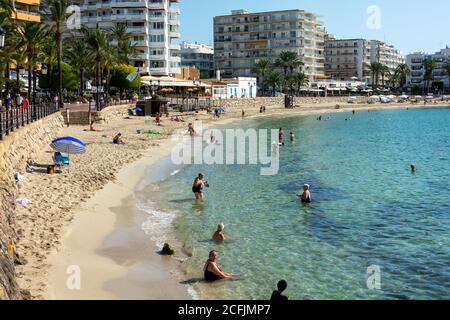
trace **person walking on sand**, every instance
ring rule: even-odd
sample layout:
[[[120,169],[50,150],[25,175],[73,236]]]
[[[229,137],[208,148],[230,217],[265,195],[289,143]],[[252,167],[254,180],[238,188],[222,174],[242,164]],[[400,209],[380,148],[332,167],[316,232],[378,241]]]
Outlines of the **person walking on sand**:
[[[277,284],[277,290],[274,290],[273,292],[270,300],[273,301],[285,301],[289,300],[287,296],[285,295],[283,295],[283,293],[287,287],[287,281],[283,280],[280,280]]]
[[[208,282],[213,282],[219,280],[228,279],[232,279],[233,275],[222,271],[220,267],[217,262],[217,252],[213,250],[209,253],[209,257],[204,266],[204,280]]]
[[[198,177],[195,178],[193,182],[192,191],[194,193],[196,200],[204,199],[203,198],[203,193],[202,193],[204,185],[205,186],[209,186],[207,181],[204,181],[204,175],[201,173],[199,173]]]
[[[213,235],[213,240],[218,243],[222,243],[223,241],[227,240],[227,238],[224,234],[224,227],[225,227],[223,223],[219,223],[221,224],[218,224],[217,229]]]
[[[246,118],[245,117],[245,112],[246,111],[242,110],[242,119]]]
[[[303,188],[304,191],[302,195],[298,195],[302,203],[311,203],[312,200],[311,199],[310,186],[307,184],[305,184]]]

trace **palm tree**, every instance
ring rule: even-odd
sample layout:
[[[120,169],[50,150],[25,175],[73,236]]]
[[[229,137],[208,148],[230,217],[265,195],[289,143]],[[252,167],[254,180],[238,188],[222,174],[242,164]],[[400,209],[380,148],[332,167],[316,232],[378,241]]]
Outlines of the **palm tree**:
[[[449,78],[449,93],[450,91],[450,61],[449,61],[444,65],[444,69],[447,74]]]
[[[379,77],[382,71],[383,66],[381,63],[377,62],[371,62],[369,69],[371,73],[372,77],[372,86],[374,90],[378,85],[379,81]]]
[[[14,4],[12,0],[0,0],[0,21],[4,22],[5,21],[9,20],[12,15],[14,11]]]
[[[65,51],[64,55],[68,63],[78,71],[79,78],[80,82],[79,95],[83,98],[84,86],[84,76],[86,71],[90,66],[93,56],[92,52],[83,38],[75,37],[71,38]]]
[[[27,60],[26,63],[28,71],[28,100],[32,102],[32,97],[31,93],[32,87],[32,80],[33,70],[38,61],[39,56],[40,57],[48,32],[47,25],[33,22],[24,22],[17,25],[17,33],[20,37],[17,46],[23,49]]]
[[[272,67],[271,62],[267,59],[261,59],[256,62],[254,67],[253,69],[255,73],[259,76],[259,78],[261,85],[263,96],[265,92],[265,78],[267,74],[271,71]]]
[[[389,67],[385,65],[381,65],[380,72],[382,79],[382,86],[385,87],[386,83],[386,78],[390,78],[391,74],[390,68]]]
[[[297,53],[293,51],[284,51],[280,53],[279,57],[276,62],[276,66],[283,68],[285,76],[288,72],[288,69],[292,75],[294,70],[295,69],[303,65]]]
[[[108,35],[112,38],[117,42],[116,50],[116,54],[119,63],[127,64],[134,54],[135,56],[136,51],[135,47],[131,45],[131,39],[132,35],[128,31],[126,26],[122,24],[118,24],[109,30]]]
[[[46,65],[47,69],[47,83],[49,84],[48,91],[50,92],[50,96],[52,96],[53,90],[53,86],[51,85],[52,81],[51,82],[53,72],[53,68],[57,63],[57,58],[56,45],[54,37],[47,37],[44,43],[42,50],[43,55],[42,62]]]
[[[425,70],[424,74],[424,78],[425,90],[428,95],[429,92],[430,83],[433,79],[433,72],[435,68],[436,70],[436,62],[435,60],[431,58],[428,58],[423,61],[424,68]]]
[[[58,80],[58,98],[59,106],[61,109],[63,105],[62,92],[62,87],[63,85],[61,64],[62,58],[62,40],[63,28],[65,24],[67,19],[67,15],[66,11],[68,6],[67,0],[47,0],[46,3],[48,9],[50,13],[50,18],[52,22],[52,30],[55,35],[57,54]]]
[[[108,40],[106,34],[102,30],[98,29],[85,29],[87,28],[81,30],[84,35],[84,39],[86,42],[91,53],[95,60],[95,67],[94,74],[95,84],[98,89],[100,86],[100,71],[101,65],[104,55],[105,50],[108,46]],[[100,110],[99,93],[97,89],[96,98],[96,104],[97,110]]]
[[[406,83],[407,77],[410,73],[411,72],[409,67],[408,65],[403,63],[403,64],[398,65],[394,73],[393,79],[394,81],[398,81],[399,86],[403,92],[403,89]]]
[[[277,87],[279,87],[283,80],[283,78],[282,74],[277,71],[271,71],[268,75],[266,79],[267,84],[272,88],[273,97],[275,95]]]
[[[294,82],[297,87],[297,93],[299,94],[302,86],[309,85],[309,80],[306,74],[302,72],[300,72],[295,74],[294,75],[294,79],[293,77]]]
[[[103,74],[105,81],[105,95],[106,93],[105,101],[109,100],[108,94],[109,94],[110,72],[111,66],[120,61],[120,57],[118,57],[115,53],[114,55],[114,50],[109,42],[106,42],[106,43],[103,49],[102,62],[102,68]]]

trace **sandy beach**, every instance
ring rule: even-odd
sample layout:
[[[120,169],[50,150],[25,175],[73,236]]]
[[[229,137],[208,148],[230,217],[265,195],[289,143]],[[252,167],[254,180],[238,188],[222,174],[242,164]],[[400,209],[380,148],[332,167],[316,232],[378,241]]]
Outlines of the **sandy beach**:
[[[19,240],[16,248],[29,263],[17,267],[19,284],[22,288],[30,290],[34,299],[191,299],[186,286],[179,284],[182,277],[178,265],[184,257],[180,254],[172,258],[162,257],[157,252],[155,243],[150,242],[140,227],[144,218],[134,206],[132,194],[147,170],[158,161],[169,154],[173,143],[169,138],[174,129],[187,128],[188,121],[201,120],[207,125],[215,125],[241,118],[241,108],[229,109],[218,121],[204,112],[197,114],[178,114],[185,122],[171,122],[169,118],[164,118],[161,128],[141,118],[127,117],[127,105],[108,108],[109,122],[95,126],[96,132],[85,131],[86,127],[76,126],[63,129],[59,136],[74,136],[84,141],[88,146],[86,154],[71,157],[71,165],[60,174],[50,175],[38,172],[25,174],[26,180],[20,187],[21,196],[32,200],[33,204],[26,207],[17,207],[16,211]],[[286,110],[280,106],[269,106],[264,116],[273,116],[295,114],[310,114],[386,108],[406,108],[408,105],[360,105],[339,103],[339,110],[335,104],[326,103]],[[80,289],[71,290],[66,283],[75,270],[80,272]],[[50,164],[52,154],[49,146],[34,161],[40,165]],[[118,132],[122,133],[126,145],[112,145],[112,137]],[[246,118],[260,116],[259,108],[246,109]],[[138,129],[161,131],[161,135],[137,134]],[[426,107],[434,107],[447,105],[433,104]]]

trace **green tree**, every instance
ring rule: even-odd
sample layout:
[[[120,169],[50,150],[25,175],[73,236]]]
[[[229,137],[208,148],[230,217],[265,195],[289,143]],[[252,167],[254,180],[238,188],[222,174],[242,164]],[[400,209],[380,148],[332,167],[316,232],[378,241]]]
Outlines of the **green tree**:
[[[65,29],[63,29],[67,19],[67,9],[68,5],[67,0],[47,0],[46,2],[50,15],[52,32],[53,32],[55,36],[57,55],[58,81],[58,90],[59,106],[61,109],[63,105],[62,88],[62,82],[63,82],[61,65],[62,59],[62,35]]]
[[[381,63],[377,62],[371,62],[369,69],[372,76],[372,85],[374,90],[376,86],[377,87],[378,87],[380,75],[382,74],[383,70],[383,66]]]
[[[407,78],[411,71],[410,70],[409,66],[406,64],[399,64],[394,72],[393,81],[398,83],[402,91],[403,91],[404,87],[406,84]],[[394,85],[395,87],[395,82]]]
[[[64,89],[68,91],[76,91],[79,87],[78,76],[76,70],[72,66],[65,62],[61,62],[61,68],[62,68],[61,72],[63,80],[62,84]],[[51,78],[49,79],[40,74],[39,79],[39,87],[46,89],[56,89],[58,85],[59,70],[56,63],[53,67],[56,72],[52,74]]]
[[[64,53],[64,56],[68,63],[72,66],[77,70],[79,78],[79,83],[80,85],[79,90],[79,94],[82,98],[84,91],[84,83],[85,75],[86,71],[92,68],[93,54],[90,50],[86,42],[83,38],[76,37],[72,37],[68,42],[67,48]]]
[[[42,49],[44,45],[45,39],[48,33],[47,25],[34,22],[24,22],[17,25],[16,29],[19,36],[19,41],[17,45],[19,48],[23,48],[27,61],[26,63],[28,72],[28,100],[33,102],[31,92],[32,94],[32,79],[33,71],[34,67],[39,63],[38,58],[40,58],[42,53]]]
[[[117,24],[109,30],[109,36],[114,39],[117,43],[114,49],[118,62],[125,64],[129,63],[130,58],[132,58],[136,55],[136,51],[135,47],[131,44],[131,40],[132,34],[128,32],[127,27],[123,24]]]
[[[435,60],[431,58],[428,58],[423,61],[423,65],[425,70],[423,78],[424,79],[425,91],[427,95],[429,92],[430,85],[433,79],[434,79],[433,75],[433,71],[435,70],[437,65]]]
[[[261,59],[256,62],[253,71],[258,75],[262,90],[262,94],[264,95],[265,91],[265,78],[268,73],[272,70],[272,66],[271,62],[267,59]]]
[[[308,85],[309,85],[309,79],[305,73],[301,72],[300,72],[293,75],[293,81],[296,86],[297,90],[297,94],[300,94],[301,88],[302,87]]]
[[[380,74],[382,79],[382,86],[385,87],[386,85],[386,79],[389,79],[391,76],[391,72],[389,67],[385,65],[382,65],[380,70]]]
[[[102,30],[98,29],[89,29],[83,28],[82,33],[84,34],[84,38],[93,57],[95,62],[94,75],[94,83],[96,87],[100,87],[101,83],[100,78],[100,70],[103,59],[106,49],[108,46],[108,40],[106,34]],[[96,102],[97,110],[101,109],[100,108],[99,94],[97,91],[96,96]]]
[[[283,80],[283,77],[281,73],[277,71],[271,71],[268,75],[266,79],[266,82],[268,86],[272,88],[272,93],[274,97],[278,87],[282,84]]]
[[[139,88],[141,79],[139,75],[131,82],[126,79],[131,74],[137,72],[136,68],[130,65],[123,64],[119,64],[115,65],[111,68],[111,76],[110,85],[119,89],[120,95],[122,96],[124,91],[126,92],[129,90],[134,90]]]
[[[449,93],[450,91],[450,58],[449,61],[444,65],[444,69],[447,74],[449,82]]]

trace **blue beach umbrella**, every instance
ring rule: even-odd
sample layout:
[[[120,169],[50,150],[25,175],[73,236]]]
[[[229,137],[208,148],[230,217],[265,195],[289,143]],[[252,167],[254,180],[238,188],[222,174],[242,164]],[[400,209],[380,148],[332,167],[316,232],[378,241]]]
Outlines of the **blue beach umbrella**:
[[[141,108],[137,107],[136,107],[131,110],[140,112],[143,110]]]
[[[63,153],[72,154],[81,154],[85,152],[86,151],[86,147],[85,143],[80,140],[73,137],[61,137],[61,138],[54,139],[50,145],[55,151]]]

